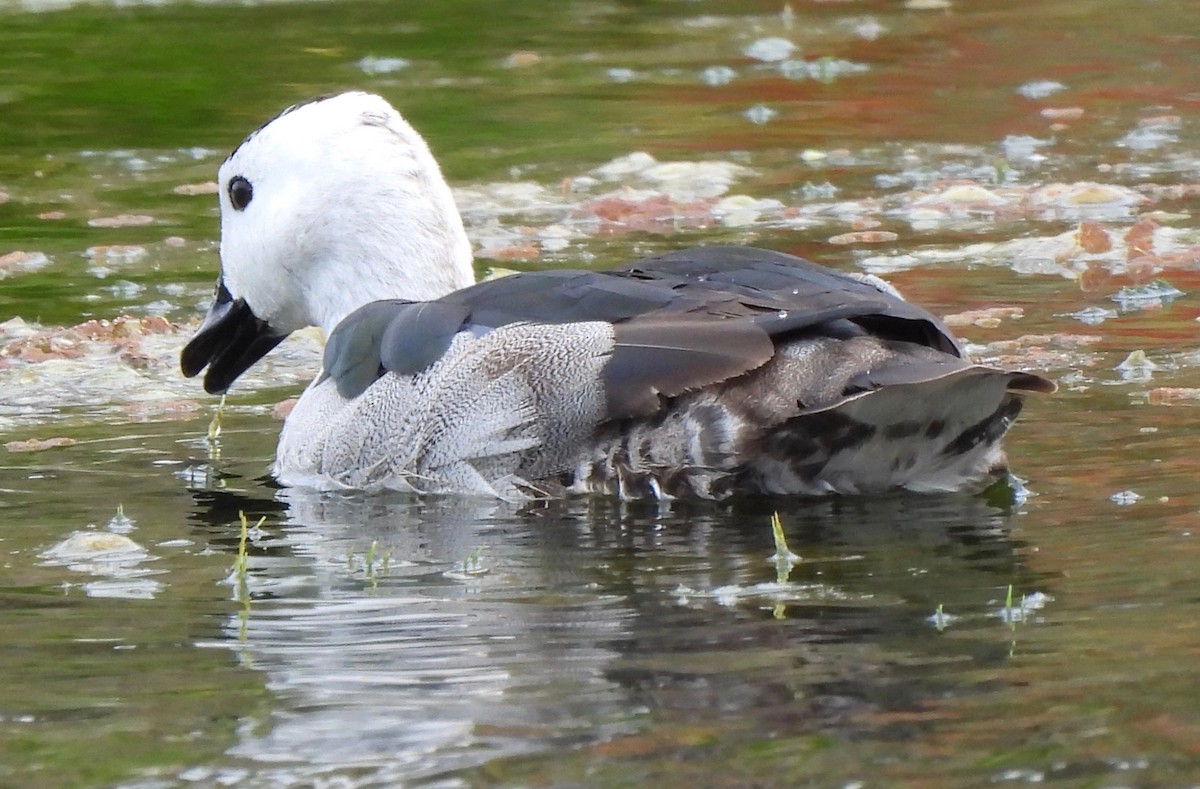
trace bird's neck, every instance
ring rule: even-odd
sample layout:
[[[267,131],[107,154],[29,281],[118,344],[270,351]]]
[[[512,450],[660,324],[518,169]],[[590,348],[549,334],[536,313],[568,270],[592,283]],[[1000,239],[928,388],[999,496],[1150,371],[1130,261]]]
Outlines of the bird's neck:
[[[311,282],[307,294],[308,310],[312,323],[321,327],[327,336],[350,313],[373,301],[394,299],[412,301],[433,300],[475,283],[471,247],[460,222],[456,231],[441,238],[439,243],[421,245],[401,244],[390,250],[359,248],[345,251],[356,264],[352,266],[331,265],[324,267]]]

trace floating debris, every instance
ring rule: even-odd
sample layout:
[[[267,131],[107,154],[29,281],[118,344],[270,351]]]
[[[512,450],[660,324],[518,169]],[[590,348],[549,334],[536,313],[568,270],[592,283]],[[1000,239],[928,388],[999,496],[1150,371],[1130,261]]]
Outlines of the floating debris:
[[[395,73],[407,68],[411,65],[408,59],[397,57],[379,57],[367,56],[360,59],[357,63],[357,68],[365,74],[372,76]]]
[[[765,582],[751,585],[728,584],[705,590],[697,589],[681,584],[673,589],[671,593],[679,605],[689,605],[697,601],[711,601],[723,607],[731,607],[744,603],[751,603],[775,608],[781,603],[806,602],[856,602],[860,599],[836,587],[823,584],[812,584]]]
[[[1002,194],[972,182],[964,182],[949,185],[940,191],[922,195],[910,203],[910,208],[931,210],[942,213],[961,216],[969,213],[990,215],[1007,208],[1014,208],[1014,202]]]
[[[110,285],[102,289],[112,294],[115,298],[132,300],[146,290],[144,285],[127,280],[117,280]]]
[[[505,68],[522,68],[532,66],[541,62],[542,57],[538,52],[527,50],[520,50],[512,53],[505,57],[502,64]]]
[[[836,197],[839,188],[827,181],[826,182],[817,184],[806,182],[800,187],[800,196],[805,200],[827,200]]]
[[[163,583],[148,578],[122,578],[92,581],[82,584],[82,589],[89,597],[96,598],[139,600],[151,600],[166,587]]]
[[[42,269],[50,264],[51,260],[48,256],[41,252],[14,251],[0,256],[0,280],[12,273],[30,273]]]
[[[89,571],[98,567],[116,573],[119,567],[135,565],[152,557],[141,545],[123,535],[105,531],[76,531],[64,540],[40,554],[46,565],[65,565],[74,568],[81,563],[86,563]]]
[[[593,170],[591,174],[603,180],[614,181],[626,181],[632,178],[642,182],[667,195],[672,201],[681,202],[715,198],[725,194],[734,182],[753,173],[752,169],[736,163],[727,161],[681,161],[659,162],[650,154],[643,152],[635,152],[611,161]],[[617,196],[631,199],[627,189],[603,197]],[[642,199],[650,196],[642,194]]]
[[[134,521],[125,514],[123,509],[123,505],[118,505],[116,513],[109,521],[106,525],[106,529],[110,532],[120,534],[125,534],[135,530]]]
[[[116,265],[126,265],[138,262],[147,256],[147,251],[145,247],[138,245],[100,245],[87,248],[83,255],[97,264],[89,269],[89,273],[101,277],[108,276],[109,270],[100,263]]]
[[[1159,308],[1185,294],[1165,280],[1157,279],[1149,283],[1137,286],[1125,286],[1110,298],[1118,304],[1120,310],[1124,312],[1139,310]]]
[[[603,165],[595,168],[591,171],[593,175],[606,180],[617,180],[630,175],[639,175],[659,163],[651,154],[641,151],[636,151],[616,158]]]
[[[1047,107],[1040,110],[1039,114],[1046,119],[1058,122],[1062,122],[1075,121],[1083,118],[1085,114],[1085,110],[1081,107]]]
[[[156,572],[140,566],[146,561],[154,560],[155,556],[129,537],[109,531],[78,531],[41,554],[44,566],[64,566],[69,570],[103,577],[81,585],[84,593],[90,597],[116,597],[128,600],[149,600],[164,588],[162,583],[143,577]]]
[[[1073,313],[1061,315],[1058,317],[1069,317],[1079,321],[1087,325],[1099,325],[1105,321],[1118,317],[1119,312],[1115,310],[1098,307],[1088,307]]]
[[[762,104],[758,104],[749,108],[743,112],[743,116],[756,125],[762,125],[767,123],[779,113],[777,111]]]
[[[1143,496],[1131,490],[1124,490],[1113,494],[1109,497],[1111,501],[1120,506],[1129,506],[1134,504],[1142,498]]]
[[[1053,183],[1036,189],[1029,193],[1026,199],[1026,205],[1032,215],[1041,219],[1100,218],[1126,218],[1132,216],[1134,208],[1148,204],[1148,198],[1133,189],[1117,185],[1091,182]]]
[[[759,199],[744,195],[733,195],[720,200],[712,208],[712,214],[726,227],[742,227],[754,224],[760,220],[763,214],[772,213],[777,213],[784,207],[781,202],[771,199]]]
[[[606,70],[606,75],[609,80],[618,84],[631,82],[637,78],[638,74],[633,69],[622,67],[611,67]]]
[[[1027,135],[1007,135],[1001,142],[1001,147],[1006,158],[1010,161],[1042,161],[1045,157],[1041,154],[1037,153],[1038,149],[1050,145],[1050,141]]]
[[[934,613],[927,617],[927,621],[931,624],[940,632],[952,624],[962,619],[963,617],[945,612],[942,604],[939,604]]]
[[[741,52],[748,57],[763,62],[776,62],[784,60],[790,57],[797,47],[792,41],[781,37],[767,37],[756,40],[744,48]]]
[[[848,29],[852,35],[864,40],[875,41],[889,29],[881,23],[873,16],[847,18],[841,21],[841,26]]]
[[[864,73],[869,71],[870,67],[864,64],[837,58],[824,57],[814,60],[807,60],[791,59],[780,62],[779,73],[787,79],[796,80],[810,79],[828,84],[843,75]]]
[[[1022,622],[1027,622],[1034,613],[1043,609],[1048,603],[1053,601],[1054,597],[1038,591],[1023,595],[1019,602],[1013,600],[1013,592],[1011,584],[1008,589],[1008,594],[1004,606],[997,610],[996,615],[1006,623],[1011,624]]]
[[[1178,132],[1181,125],[1181,119],[1175,116],[1162,116],[1145,119],[1139,123],[1138,127],[1132,130],[1117,141],[1116,145],[1138,151],[1147,151],[1156,149],[1179,141]]]
[[[1037,80],[1023,84],[1016,89],[1016,93],[1024,97],[1031,99],[1041,99],[1062,91],[1067,89],[1067,86],[1060,82],[1049,80]]]
[[[1120,363],[1113,369],[1117,370],[1123,380],[1133,382],[1140,382],[1150,380],[1154,371],[1160,369],[1159,365],[1150,360],[1143,350],[1139,349],[1133,351]]]
[[[715,87],[728,84],[737,77],[737,72],[733,68],[723,65],[717,65],[715,66],[709,66],[700,72],[700,79],[707,85]]]

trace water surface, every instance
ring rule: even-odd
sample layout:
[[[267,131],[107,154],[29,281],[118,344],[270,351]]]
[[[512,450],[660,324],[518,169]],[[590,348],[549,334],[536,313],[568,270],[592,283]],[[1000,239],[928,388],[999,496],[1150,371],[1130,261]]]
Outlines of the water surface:
[[[1188,0],[1118,1],[746,3],[360,2],[4,6],[0,16],[0,458],[0,628],[0,786],[970,786],[1041,783],[1069,786],[1188,786],[1200,781],[1200,704],[1195,693],[1200,500],[1194,489],[1200,269],[1197,36]],[[521,507],[477,501],[322,495],[276,489],[265,476],[279,426],[273,407],[298,392],[319,361],[317,337],[291,340],[237,386],[215,441],[206,439],[216,402],[177,374],[177,355],[210,292],[216,269],[215,167],[244,134],[289,103],[350,86],[382,92],[426,135],[453,185],[485,271],[608,263],[704,241],[753,243],[884,276],[955,325],[985,360],[1047,372],[1062,391],[1030,402],[1009,442],[1020,495],[816,501],[761,499],[667,507],[589,499]],[[770,561],[775,511],[800,562],[782,570]],[[241,513],[250,527],[240,567]]]

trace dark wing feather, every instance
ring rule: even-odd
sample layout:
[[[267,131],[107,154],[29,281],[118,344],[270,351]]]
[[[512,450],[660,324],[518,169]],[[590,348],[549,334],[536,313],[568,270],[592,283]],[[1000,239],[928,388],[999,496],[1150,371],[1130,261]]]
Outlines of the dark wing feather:
[[[785,253],[748,247],[709,246],[675,252],[630,264],[611,273],[641,280],[669,284],[678,295],[703,299],[704,292],[738,296],[745,309],[822,310],[838,304],[864,302],[864,309],[853,321],[876,336],[921,344],[959,357],[964,354],[951,332],[935,317],[925,310],[859,279],[839,273]]]
[[[774,344],[766,332],[750,320],[717,321],[697,319],[685,316],[667,320],[650,318],[614,325],[614,349],[602,372],[609,419],[650,415],[661,407],[660,395],[670,397],[715,382],[736,376],[762,365],[774,355]]]
[[[993,374],[1001,371],[985,367],[974,365],[967,360],[945,354],[936,353],[924,347],[911,347],[910,343],[891,343],[893,353],[890,361],[852,377],[846,382],[845,391],[846,395],[892,386],[923,383],[943,378],[969,368]],[[1008,378],[1007,385],[1008,390],[1053,393],[1057,388],[1056,384],[1038,375],[1018,372],[1005,372]]]
[[[389,322],[381,338],[380,358],[384,369],[403,375],[413,375],[425,369],[444,354],[455,336],[462,329],[470,310],[464,305],[434,301],[405,304]]]
[[[819,311],[779,311],[753,317],[716,319],[704,316],[682,315],[651,315],[614,325],[615,345],[603,375],[610,419],[649,415],[661,406],[660,395],[670,397],[749,372],[770,360],[775,352],[774,336],[811,328],[858,315],[872,306],[869,302],[835,306]]]
[[[781,252],[744,247],[713,246],[681,251],[632,263],[620,268],[595,272],[563,270],[524,272],[480,283],[445,296],[440,301],[469,306],[471,324],[492,328],[516,322],[560,323],[584,321],[624,322],[663,313],[687,313],[706,318],[745,317],[784,310],[805,325],[813,325],[802,317],[806,313],[820,314],[832,308],[882,336],[917,342],[960,356],[961,352],[949,331],[930,313],[870,284]]]
[[[884,387],[929,382],[953,374],[971,366],[970,362],[948,355],[920,354],[918,348],[905,353],[902,345],[896,345],[893,359],[900,362],[892,364],[885,363],[853,377],[845,384],[845,394],[850,395],[860,392],[876,390]]]
[[[494,328],[516,322],[530,322],[554,324],[587,321],[617,322],[668,307],[678,298],[667,288],[613,276],[607,272],[551,270],[520,273],[486,281],[447,295],[438,301],[466,305],[470,310],[470,322],[475,325]]]
[[[799,332],[822,332],[835,337],[868,331],[885,339],[915,343],[948,354],[946,365],[962,354],[951,333],[933,315],[869,283],[782,253],[745,247],[704,247],[640,261],[618,269],[597,272],[561,270],[520,273],[476,284],[432,302],[375,302],[350,315],[331,335],[324,367],[346,397],[360,393],[385,370],[407,375],[423,370],[443,355],[456,333],[466,328],[480,333],[512,323],[563,323],[598,321],[614,324],[615,345],[603,374],[611,418],[654,413],[660,400],[734,377],[761,366],[774,355],[776,339]],[[868,389],[881,384],[883,379],[855,382]],[[909,373],[879,371],[882,377]]]
[[[1037,374],[1019,372],[1012,373],[1008,385],[1009,390],[1037,392],[1047,394],[1056,392],[1058,387],[1056,383]]]
[[[380,343],[388,324],[392,318],[407,302],[387,300],[369,303],[355,311],[341,321],[327,339],[323,357],[323,377],[333,378],[341,395],[348,398],[358,395],[377,379],[380,373]]]
[[[352,313],[340,322],[328,339],[323,358],[324,375],[334,379],[342,397],[351,398],[360,394],[386,370],[410,375],[424,369],[443,355],[455,335],[461,328],[467,314],[466,307],[438,302],[411,302],[395,300],[384,300],[370,303]]]

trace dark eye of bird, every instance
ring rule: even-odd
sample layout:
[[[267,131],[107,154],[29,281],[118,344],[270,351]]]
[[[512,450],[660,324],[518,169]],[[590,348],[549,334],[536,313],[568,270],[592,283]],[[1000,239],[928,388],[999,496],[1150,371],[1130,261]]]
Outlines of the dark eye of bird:
[[[231,179],[228,186],[228,192],[233,208],[238,211],[243,211],[251,201],[253,196],[253,188],[250,182],[244,177],[239,175]]]

